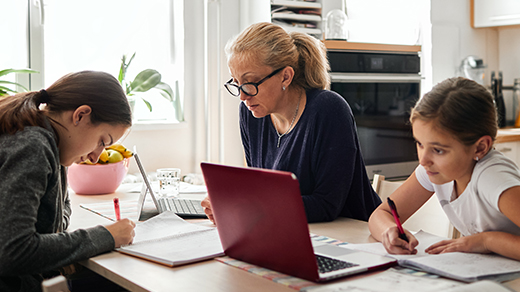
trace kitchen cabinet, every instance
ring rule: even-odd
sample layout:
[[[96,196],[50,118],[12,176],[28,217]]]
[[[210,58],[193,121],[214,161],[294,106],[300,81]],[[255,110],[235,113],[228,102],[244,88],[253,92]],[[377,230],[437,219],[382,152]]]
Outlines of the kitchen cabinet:
[[[506,128],[498,130],[497,137],[495,143],[495,149],[503,153],[507,157],[513,160],[516,164],[520,166],[520,128]]]
[[[312,2],[300,1],[278,0],[271,0],[271,22],[281,26],[288,31],[296,31],[312,35],[321,40],[323,38],[322,23],[322,5],[321,1]]]
[[[496,143],[495,145],[495,149],[501,152],[507,157],[514,161],[517,165],[520,165],[518,154],[520,146],[520,141],[516,142],[510,142]]]
[[[520,1],[516,0],[471,0],[470,4],[471,6],[471,24],[473,28],[492,27],[514,25],[520,25]]]

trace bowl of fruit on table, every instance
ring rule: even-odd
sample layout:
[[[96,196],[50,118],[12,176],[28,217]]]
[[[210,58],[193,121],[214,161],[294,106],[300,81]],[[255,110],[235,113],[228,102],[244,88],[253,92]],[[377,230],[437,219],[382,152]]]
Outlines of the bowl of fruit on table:
[[[120,185],[128,171],[129,162],[133,153],[120,144],[115,144],[105,148],[96,163],[86,161],[79,164],[73,164],[68,169],[68,183],[74,192],[78,194],[94,195],[101,194],[113,193]]]

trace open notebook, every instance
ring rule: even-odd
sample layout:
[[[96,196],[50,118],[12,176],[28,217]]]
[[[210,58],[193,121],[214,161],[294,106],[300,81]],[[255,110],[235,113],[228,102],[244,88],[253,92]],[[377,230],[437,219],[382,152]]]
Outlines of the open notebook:
[[[423,231],[419,231],[414,235],[419,242],[416,255],[400,255],[388,254],[382,243],[352,244],[346,245],[345,248],[369,252],[394,258],[398,260],[398,264],[402,266],[423,270],[427,272],[466,282],[471,282],[483,280],[504,281],[514,279],[520,277],[520,262],[512,259],[506,258],[496,254],[487,254],[469,253],[453,252],[434,255],[425,253],[425,249],[431,245],[442,240],[446,240],[446,238],[431,234]]]

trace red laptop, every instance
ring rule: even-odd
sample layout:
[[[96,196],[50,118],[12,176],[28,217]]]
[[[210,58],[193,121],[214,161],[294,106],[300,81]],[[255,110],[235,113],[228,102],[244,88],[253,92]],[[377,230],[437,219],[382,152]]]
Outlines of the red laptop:
[[[311,240],[298,181],[294,174],[287,172],[253,168],[234,167],[208,163],[200,163],[207,188],[222,245],[226,254],[230,257],[290,275],[316,282],[323,281],[385,267],[395,265],[397,260],[365,252],[352,250],[321,242]]]

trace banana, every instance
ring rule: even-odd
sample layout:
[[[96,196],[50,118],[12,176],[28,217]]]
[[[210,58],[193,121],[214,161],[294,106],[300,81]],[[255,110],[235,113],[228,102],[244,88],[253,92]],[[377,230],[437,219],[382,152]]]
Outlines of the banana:
[[[98,160],[98,163],[103,164],[104,164],[108,163],[108,159],[109,157],[108,153],[106,149],[104,149],[101,154]]]
[[[119,159],[110,158],[111,154],[110,152],[115,151],[119,152],[122,156],[124,158],[128,158],[133,156],[133,152],[128,149],[121,144],[115,144],[105,147],[100,155],[100,156],[97,162],[91,162],[90,160],[86,160],[81,163],[83,164],[87,164],[91,165],[98,164],[104,164],[116,162],[117,162],[123,159]],[[113,156],[116,157],[117,155]]]
[[[123,153],[127,150],[126,147],[125,147],[121,144],[112,144],[114,145],[107,146],[106,149],[113,149],[118,151],[122,153]]]
[[[111,149],[115,150],[119,152],[123,155],[124,158],[128,158],[132,156],[133,156],[133,152],[128,149],[121,144],[114,144],[107,147],[105,148],[107,149]]]
[[[133,152],[127,149],[126,151],[122,153],[122,154],[124,158],[128,158],[133,156]]]
[[[93,165],[97,164],[92,162],[88,159],[80,163],[83,164]]]

